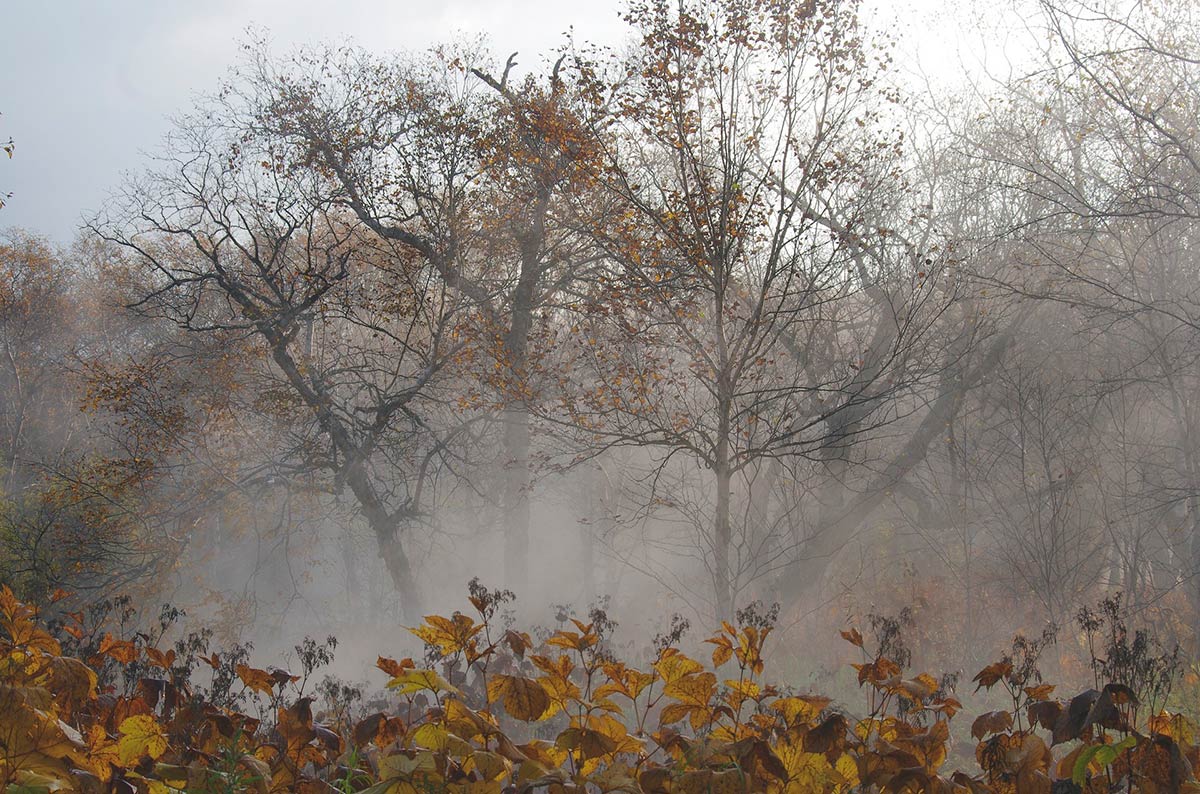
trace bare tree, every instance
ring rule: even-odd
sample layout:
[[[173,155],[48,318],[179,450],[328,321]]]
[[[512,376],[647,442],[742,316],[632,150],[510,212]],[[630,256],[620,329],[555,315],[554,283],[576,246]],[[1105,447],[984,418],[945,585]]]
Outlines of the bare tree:
[[[1009,294],[1057,306],[1079,319],[1074,332],[1089,340],[1086,356],[1097,362],[1084,376],[1098,408],[1092,414],[1104,427],[1099,442],[1113,451],[1112,464],[1105,469],[1101,520],[1110,534],[1114,586],[1132,587],[1130,604],[1152,596],[1141,584],[1157,581],[1170,588],[1192,580],[1196,574],[1200,480],[1196,480],[1195,344],[1200,316],[1191,251],[1196,235],[1198,186],[1196,109],[1200,107],[1200,63],[1194,58],[1198,27],[1188,4],[1166,6],[1041,2],[1050,45],[1028,76],[1000,86],[985,120],[958,127],[963,152],[994,177],[992,189],[1022,206],[1009,237],[1023,240],[1023,250],[1012,267],[994,273],[989,283]],[[1193,545],[1188,555],[1162,537],[1173,505],[1184,508]],[[1150,574],[1151,562],[1174,570]],[[1142,407],[1136,419],[1129,406],[1134,400]]]
[[[370,527],[408,615],[419,614],[419,591],[404,535],[424,513],[428,487],[456,428],[445,405],[449,399],[438,393],[438,379],[462,346],[451,339],[456,307],[428,262],[444,255],[431,245],[422,252],[371,235],[343,212],[320,180],[287,162],[275,142],[258,135],[244,107],[228,97],[201,114],[182,120],[156,170],[131,185],[95,228],[106,239],[125,248],[144,267],[143,291],[134,306],[151,316],[167,319],[189,332],[245,340],[244,350],[257,358],[268,384],[257,384],[256,407],[293,420],[273,460],[238,476],[261,480],[311,478],[320,487],[335,494],[346,488]]]
[[[362,54],[345,51],[301,57],[291,73],[260,54],[255,60],[253,83],[263,110],[258,120],[265,133],[301,154],[306,164],[336,187],[336,202],[379,238],[414,251],[427,260],[449,294],[464,305],[455,333],[465,346],[480,386],[468,388],[464,400],[499,417],[501,478],[494,493],[502,504],[507,579],[513,584],[527,581],[533,458],[529,407],[538,401],[552,313],[570,298],[570,289],[596,261],[587,237],[579,234],[576,202],[586,203],[593,177],[585,165],[592,155],[582,118],[595,108],[561,72],[562,58],[545,78],[514,79],[515,54],[497,75],[488,69],[485,55],[472,51],[446,53],[426,67],[441,88],[438,97],[426,98],[441,116],[416,121],[407,95],[416,77],[409,67],[371,60]],[[431,148],[417,124],[439,124],[446,139]],[[414,223],[437,214],[436,231],[414,231]]]
[[[614,266],[597,282],[570,333],[578,373],[563,379],[562,421],[583,429],[599,448],[629,444],[653,451],[646,505],[668,505],[687,518],[693,544],[711,582],[710,611],[727,618],[747,585],[806,554],[791,530],[795,505],[762,509],[797,459],[813,459],[836,480],[861,441],[917,409],[914,386],[934,380],[945,359],[931,337],[954,289],[932,237],[899,234],[892,219],[909,219],[894,193],[897,141],[880,129],[880,94],[873,85],[875,54],[861,36],[852,7],[830,5],[714,3],[636,6],[629,16],[643,41],[631,61],[594,94],[612,96],[616,111],[595,134],[605,147],[601,183],[618,205],[596,234]],[[585,63],[585,74],[602,84],[603,68]],[[708,472],[688,488],[688,465]]]

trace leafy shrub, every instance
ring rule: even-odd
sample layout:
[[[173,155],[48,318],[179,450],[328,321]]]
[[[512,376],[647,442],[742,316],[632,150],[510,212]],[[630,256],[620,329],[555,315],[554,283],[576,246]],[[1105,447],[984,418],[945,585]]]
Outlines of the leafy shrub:
[[[362,690],[327,677],[314,686],[327,708],[316,712],[307,688],[317,670],[332,661],[336,642],[307,640],[295,648],[302,671],[251,667],[244,647],[224,656],[209,651],[204,634],[192,634],[164,652],[155,647],[165,630],[122,640],[104,633],[84,661],[67,653],[33,608],[0,588],[0,782],[13,794],[121,792],[125,794],[229,793],[456,794],[791,794],[862,791],[909,792],[1200,791],[1190,771],[1198,760],[1195,724],[1161,709],[1138,724],[1139,694],[1129,681],[1110,681],[1065,700],[1053,699],[1054,686],[1041,680],[1037,661],[1054,636],[1015,640],[1011,652],[975,675],[976,689],[1002,687],[1012,707],[979,715],[971,724],[978,770],[949,771],[950,724],[963,707],[953,692],[954,677],[907,676],[893,654],[901,647],[893,627],[875,624],[873,649],[855,627],[842,634],[863,656],[853,667],[865,697],[865,715],[856,717],[820,695],[796,693],[764,679],[776,611],[756,603],[710,637],[711,659],[694,660],[676,647],[688,626],[679,619],[654,644],[653,658],[641,670],[616,657],[610,641],[614,621],[599,607],[584,621],[568,617],[540,641],[513,627],[502,609],[513,597],[473,583],[469,592],[474,614],[432,615],[411,631],[427,645],[428,664],[378,657],[391,696],[385,708],[364,715]],[[87,615],[76,615],[60,626],[71,637],[84,638]],[[200,663],[213,670],[207,687],[192,680]],[[1097,671],[1108,671],[1115,658],[1111,653]]]

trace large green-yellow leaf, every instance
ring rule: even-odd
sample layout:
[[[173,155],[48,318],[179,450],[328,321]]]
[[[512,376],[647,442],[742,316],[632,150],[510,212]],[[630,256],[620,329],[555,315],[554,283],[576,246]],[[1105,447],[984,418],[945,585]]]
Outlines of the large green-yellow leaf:
[[[157,759],[166,751],[168,744],[167,739],[162,729],[153,717],[146,715],[137,715],[124,719],[119,728],[118,754],[122,765],[128,767],[136,765],[142,757],[148,756],[152,759]]]

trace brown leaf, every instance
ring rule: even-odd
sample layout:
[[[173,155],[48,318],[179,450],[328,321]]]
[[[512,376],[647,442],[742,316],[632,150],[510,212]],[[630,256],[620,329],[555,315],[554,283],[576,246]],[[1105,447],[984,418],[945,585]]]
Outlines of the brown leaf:
[[[954,773],[951,777],[951,782],[958,786],[965,788],[972,794],[992,794],[992,788],[982,781],[973,778],[960,771]]]
[[[144,651],[151,663],[165,670],[169,670],[176,658],[176,653],[174,649],[169,649],[164,653],[153,647],[146,647]]]
[[[513,654],[519,658],[524,658],[525,653],[532,647],[532,642],[528,634],[511,630],[506,631],[503,639]]]
[[[355,746],[364,747],[373,741],[378,734],[381,727],[387,720],[387,715],[382,712],[376,712],[364,718],[354,725],[352,736]]]
[[[106,633],[99,647],[99,654],[107,656],[123,664],[130,664],[138,658],[139,654],[138,650],[132,641],[116,639],[113,635]]]
[[[1079,738],[1086,726],[1088,716],[1093,706],[1100,696],[1100,691],[1093,689],[1089,689],[1077,695],[1069,701],[1066,709],[1062,710],[1055,723],[1052,733],[1052,746]]]
[[[275,680],[269,671],[250,667],[244,664],[238,664],[235,669],[236,674],[247,688],[261,693],[268,697],[272,697]]]
[[[643,770],[638,776],[638,784],[644,794],[670,794],[671,770],[659,767],[653,767]]]
[[[550,707],[551,703],[549,695],[545,689],[538,681],[520,676],[496,675],[488,683],[488,697],[491,701],[502,700],[505,710],[514,718],[525,721],[534,721],[540,719]]]
[[[398,662],[390,658],[379,656],[376,663],[376,667],[387,674],[389,677],[394,678],[401,676],[405,670],[414,668],[415,664],[411,658],[406,658]]]
[[[839,633],[843,638],[852,644],[860,648],[865,644],[862,636],[858,629],[853,627],[847,630],[843,630]]]
[[[806,752],[815,753],[824,753],[831,763],[835,762],[847,745],[847,736],[848,722],[845,716],[836,713],[831,715],[818,725],[805,734],[803,740],[803,747]]]
[[[994,685],[1002,678],[1008,675],[1012,672],[1012,664],[1007,661],[1000,661],[987,666],[976,675],[972,680],[978,683],[975,692],[982,688],[990,688]]]
[[[1047,700],[1031,703],[1027,708],[1028,719],[1031,725],[1037,725],[1047,730],[1053,730],[1063,710],[1063,704],[1059,701],[1051,701]]]
[[[1041,684],[1036,686],[1026,687],[1023,690],[1029,699],[1033,701],[1047,701],[1054,690],[1055,686],[1051,684]]]
[[[972,722],[971,733],[972,737],[981,740],[987,735],[1007,731],[1013,724],[1011,712],[1001,710],[984,713]]]
[[[578,750],[584,760],[606,756],[614,751],[617,745],[613,739],[598,731],[586,728],[568,728],[560,733],[554,744],[561,749]]]

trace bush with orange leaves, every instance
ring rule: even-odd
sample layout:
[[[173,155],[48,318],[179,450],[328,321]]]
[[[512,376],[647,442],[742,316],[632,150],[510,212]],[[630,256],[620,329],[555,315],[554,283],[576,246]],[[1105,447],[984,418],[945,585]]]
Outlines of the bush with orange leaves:
[[[856,628],[842,636],[863,651],[856,675],[867,696],[865,717],[853,717],[824,698],[767,683],[764,650],[772,631],[770,616],[749,609],[708,639],[713,656],[704,662],[685,655],[668,639],[656,643],[654,657],[640,670],[614,657],[606,639],[613,625],[602,612],[536,641],[527,633],[498,625],[496,610],[508,595],[472,584],[474,615],[430,616],[412,632],[427,644],[430,667],[379,657],[392,697],[388,709],[354,719],[316,717],[297,675],[238,662],[230,667],[244,691],[270,706],[257,717],[207,698],[172,650],[160,651],[140,635],[128,640],[106,637],[88,663],[68,656],[32,607],[0,588],[0,782],[10,794],[231,792],[331,794],[584,794],[794,794],[861,791],[902,792],[1200,791],[1190,771],[1197,759],[1195,724],[1161,710],[1139,724],[1137,694],[1124,684],[1108,684],[1061,702],[1036,674],[1037,641],[1025,643],[975,676],[977,688],[1004,688],[1012,708],[982,714],[972,722],[978,771],[945,770],[952,721],[962,703],[927,673],[906,678],[897,662],[870,650]],[[148,671],[126,695],[98,683],[97,663]],[[204,660],[216,669],[230,666],[213,654]]]

